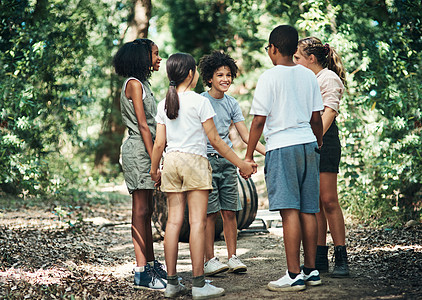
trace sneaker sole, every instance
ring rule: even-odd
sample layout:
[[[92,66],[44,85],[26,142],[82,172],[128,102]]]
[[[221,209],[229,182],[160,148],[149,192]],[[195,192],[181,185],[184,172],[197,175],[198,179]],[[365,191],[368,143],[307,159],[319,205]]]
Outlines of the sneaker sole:
[[[238,267],[230,269],[230,267],[228,271],[230,273],[236,273],[245,272],[247,271],[247,267],[240,266]]]
[[[267,286],[269,290],[273,291],[282,292],[291,292],[304,290],[306,289],[306,285],[298,285],[286,287],[279,287],[273,286],[269,284]]]
[[[194,300],[198,300],[209,299],[220,297],[224,295],[225,293],[225,291],[222,291],[221,293],[209,295],[197,296],[192,295],[192,297]]]
[[[206,273],[204,272],[205,277],[206,276],[211,276],[221,273],[225,272],[229,270],[229,267],[223,267],[219,269],[209,273]]]
[[[181,291],[180,291],[176,293],[170,294],[168,294],[164,293],[164,297],[167,298],[176,298],[176,297],[184,295],[188,293],[188,290],[186,289]]]
[[[322,281],[320,280],[312,280],[308,281],[305,281],[305,284],[309,286],[317,286],[322,284]]]
[[[165,291],[165,287],[163,288],[153,288],[144,286],[140,286],[134,285],[134,289],[141,290],[148,290],[161,291]]]

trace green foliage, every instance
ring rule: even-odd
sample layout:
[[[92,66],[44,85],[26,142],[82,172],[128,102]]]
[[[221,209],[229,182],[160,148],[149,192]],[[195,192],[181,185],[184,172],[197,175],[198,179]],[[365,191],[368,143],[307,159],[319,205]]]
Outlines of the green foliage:
[[[0,118],[1,122],[0,161],[1,168],[0,181],[2,188],[18,193],[24,190],[35,193],[49,187],[47,159],[48,154],[58,151],[64,136],[72,137],[74,141],[78,141],[75,123],[75,116],[85,106],[92,101],[88,89],[81,84],[85,79],[84,60],[89,49],[87,37],[96,14],[86,6],[86,1],[71,2],[66,4],[58,1],[51,4],[45,14],[40,17],[40,6],[33,7],[28,1],[9,1],[2,4],[2,13],[9,18],[3,18],[1,49],[0,53],[2,65],[0,76],[2,84],[0,88]]]
[[[370,222],[381,224],[387,222],[397,223],[401,220],[413,218],[419,219],[422,202],[421,120],[421,108],[422,76],[421,67],[422,57],[421,24],[420,13],[422,5],[413,1],[390,1],[386,2],[358,1],[303,1],[304,10],[297,22],[299,27],[305,31],[305,35],[315,35],[334,46],[342,55],[345,66],[348,72],[348,91],[344,98],[339,118],[343,143],[342,167],[343,171],[340,181],[342,199],[352,213]]]
[[[54,1],[40,0],[36,2],[15,0],[3,2],[1,9],[2,19],[0,46],[0,77],[2,83],[0,87],[0,174],[0,189],[13,194],[29,195],[59,193],[63,189],[76,186],[82,189],[92,184],[94,175],[92,153],[96,148],[95,138],[100,133],[102,113],[112,110],[105,99],[110,98],[111,78],[103,75],[110,73],[112,53],[122,19],[125,14],[124,6],[118,2],[64,1]],[[119,169],[108,174],[115,176]]]
[[[269,32],[277,25],[287,23],[298,27],[301,37],[314,35],[333,46],[340,53],[347,71],[347,89],[338,119],[343,147],[341,172],[339,182],[341,201],[351,213],[370,223],[398,222],[411,218],[419,219],[422,202],[422,120],[421,111],[422,77],[421,2],[407,0],[373,1],[289,0],[285,1],[231,0],[161,0],[154,3],[149,37],[156,42],[164,59],[177,50],[191,53],[196,60],[216,49],[228,51],[236,60],[241,70],[229,92],[239,100],[245,116],[247,116],[258,76],[272,65],[263,49],[267,42]],[[78,201],[86,198],[82,187],[93,189],[121,172],[116,160],[93,170],[94,155],[101,156],[100,145],[110,145],[104,142],[121,139],[121,127],[117,135],[99,135],[99,132],[114,132],[109,129],[119,123],[119,111],[113,99],[121,85],[120,79],[112,75],[111,58],[123,41],[132,1],[47,0],[13,0],[1,2],[0,51],[0,189],[11,193],[25,195],[48,194],[59,199],[70,197]],[[168,84],[164,68],[150,79],[158,101],[164,97]]]

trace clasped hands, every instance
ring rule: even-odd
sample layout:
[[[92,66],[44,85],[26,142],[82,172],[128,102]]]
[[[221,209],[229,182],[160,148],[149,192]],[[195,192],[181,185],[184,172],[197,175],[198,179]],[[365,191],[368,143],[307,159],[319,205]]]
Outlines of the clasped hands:
[[[243,166],[239,167],[239,172],[241,176],[245,179],[247,179],[251,177],[251,175],[256,173],[257,171],[257,163],[256,163],[251,159],[247,159],[246,157],[243,161]]]
[[[161,184],[161,172],[159,168],[154,172],[153,170],[150,170],[150,175],[152,180],[155,182],[154,187],[159,187]]]

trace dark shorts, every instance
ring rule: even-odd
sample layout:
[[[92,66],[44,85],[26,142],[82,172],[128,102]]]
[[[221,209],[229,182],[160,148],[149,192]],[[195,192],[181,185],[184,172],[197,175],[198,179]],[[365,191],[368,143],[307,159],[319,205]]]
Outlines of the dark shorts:
[[[242,209],[238,193],[237,167],[224,158],[219,155],[212,155],[208,154],[208,159],[212,168],[212,186],[213,188],[209,195],[207,214],[215,213],[221,210],[238,211]]]
[[[320,172],[339,173],[339,166],[341,154],[341,146],[339,138],[338,129],[335,119],[332,124],[323,137],[323,145],[321,149],[320,148],[321,153],[320,160]]]

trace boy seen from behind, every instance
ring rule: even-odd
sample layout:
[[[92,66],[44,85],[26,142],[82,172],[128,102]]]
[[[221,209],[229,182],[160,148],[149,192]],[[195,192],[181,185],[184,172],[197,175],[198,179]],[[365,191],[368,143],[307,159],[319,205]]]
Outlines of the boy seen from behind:
[[[216,151],[208,141],[207,150],[207,155],[212,167],[212,183],[213,189],[209,196],[207,215],[207,223],[205,237],[205,262],[204,271],[206,276],[214,275],[226,271],[237,273],[242,272],[246,272],[247,268],[245,264],[236,256],[237,238],[237,227],[236,212],[241,210],[241,206],[238,194],[237,168]],[[213,119],[218,132],[221,138],[232,148],[232,144],[229,138],[229,129],[232,121],[242,140],[247,143],[249,136],[248,130],[244,122],[244,118],[240,107],[235,98],[225,94],[228,90],[237,74],[238,68],[234,60],[229,55],[216,51],[201,58],[199,66],[200,71],[204,84],[210,88],[210,90],[201,94],[209,99],[212,106],[216,114]],[[221,263],[214,255],[215,222],[220,212],[223,220],[223,229],[228,255],[228,264]],[[260,142],[257,146],[257,150],[261,153],[265,155],[265,148]]]
[[[258,80],[250,113],[254,116],[251,126],[246,156],[246,160],[253,161],[253,151],[263,131],[266,142],[265,174],[269,203],[269,211],[279,211],[282,218],[284,243],[287,263],[287,270],[285,275],[279,279],[268,284],[269,289],[275,291],[294,291],[306,289],[306,285],[321,285],[319,273],[315,268],[315,261],[317,237],[317,223],[315,213],[319,212],[319,149],[322,145],[322,123],[320,113],[324,108],[317,80],[313,72],[293,62],[293,56],[297,49],[298,41],[298,34],[296,29],[288,25],[282,25],[275,28],[270,34],[269,43],[265,48],[274,66],[262,74]],[[304,251],[304,268],[300,270],[300,245],[302,241]]]

